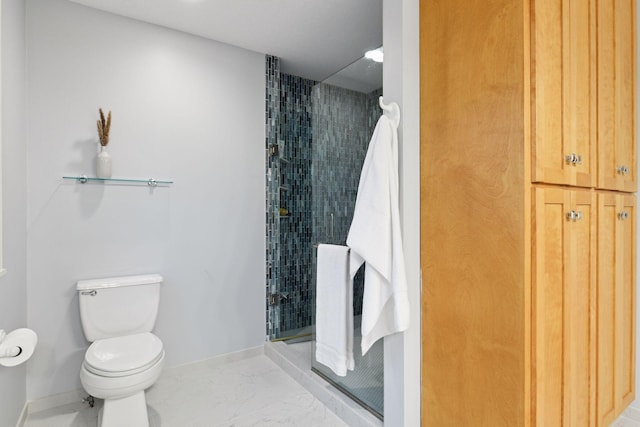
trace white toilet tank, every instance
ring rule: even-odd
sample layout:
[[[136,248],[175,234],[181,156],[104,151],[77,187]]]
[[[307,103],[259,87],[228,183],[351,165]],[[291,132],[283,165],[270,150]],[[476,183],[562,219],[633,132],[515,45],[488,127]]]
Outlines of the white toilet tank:
[[[79,296],[80,315],[85,337],[91,342],[101,339],[152,331],[156,320],[159,302],[160,286],[163,280],[162,276],[158,274],[149,274],[145,275],[128,276],[77,281],[77,289]]]

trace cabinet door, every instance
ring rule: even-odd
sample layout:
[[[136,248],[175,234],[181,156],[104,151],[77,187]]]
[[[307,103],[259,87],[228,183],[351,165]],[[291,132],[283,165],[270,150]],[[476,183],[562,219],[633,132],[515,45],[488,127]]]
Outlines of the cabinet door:
[[[596,164],[595,153],[596,122],[595,79],[596,64],[595,59],[595,0],[572,1],[568,0],[534,0],[532,10],[531,45],[532,59],[532,122],[533,182],[562,184],[586,187],[592,187],[595,183]]]
[[[598,426],[609,426],[634,398],[635,370],[635,321],[635,267],[636,233],[636,196],[607,193],[598,193],[598,264],[597,297],[597,412]]]
[[[534,188],[534,229],[533,308],[533,364],[533,382],[535,417],[535,426],[593,426],[595,418],[594,391],[595,363],[595,348],[593,344],[595,323],[592,313],[593,295],[595,291],[595,221],[594,192],[587,190],[568,190],[556,188]]]
[[[600,0],[597,7],[598,27],[598,149],[598,188],[633,192],[637,190],[636,110],[637,106],[635,97],[636,91],[636,0]]]

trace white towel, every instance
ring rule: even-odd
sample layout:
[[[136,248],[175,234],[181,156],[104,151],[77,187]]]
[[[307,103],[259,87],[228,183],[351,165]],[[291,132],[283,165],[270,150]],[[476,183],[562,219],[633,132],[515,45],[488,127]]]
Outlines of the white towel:
[[[397,125],[384,115],[378,121],[367,152],[360,179],[354,215],[346,243],[351,249],[350,275],[353,276],[362,263],[366,261],[362,321],[362,355],[380,338],[409,328],[409,305],[404,257],[400,225],[398,187],[398,168]]]
[[[346,376],[348,370],[354,370],[353,345],[353,283],[350,277],[349,262],[349,248],[342,246],[322,244],[318,246],[317,265],[316,310],[316,360],[332,369],[339,376]]]

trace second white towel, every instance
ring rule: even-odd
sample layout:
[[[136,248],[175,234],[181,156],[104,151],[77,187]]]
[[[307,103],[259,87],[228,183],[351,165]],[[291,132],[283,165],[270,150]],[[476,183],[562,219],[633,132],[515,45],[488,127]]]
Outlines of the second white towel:
[[[353,283],[350,277],[349,268],[349,248],[343,246],[322,244],[318,246],[317,267],[316,307],[316,360],[332,369],[339,376],[346,376],[348,370],[354,370],[353,343]]]

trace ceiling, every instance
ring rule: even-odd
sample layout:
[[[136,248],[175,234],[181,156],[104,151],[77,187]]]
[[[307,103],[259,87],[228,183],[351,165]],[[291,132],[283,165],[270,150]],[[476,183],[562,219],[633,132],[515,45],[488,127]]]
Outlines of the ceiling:
[[[382,0],[70,0],[76,3],[147,22],[182,31],[254,51],[281,57],[281,72],[320,81],[361,57],[365,51],[382,45]]]

